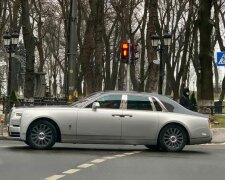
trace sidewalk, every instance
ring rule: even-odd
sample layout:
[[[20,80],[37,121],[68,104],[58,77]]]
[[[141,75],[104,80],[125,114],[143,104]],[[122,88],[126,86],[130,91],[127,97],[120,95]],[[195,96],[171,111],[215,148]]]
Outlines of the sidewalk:
[[[6,140],[11,138],[8,136],[7,127],[6,125],[3,125],[3,128],[2,125],[0,125],[0,140]]]
[[[211,131],[212,129],[213,138],[211,143],[225,143],[225,128],[212,128]]]
[[[225,128],[212,128],[213,138],[211,143],[225,143]],[[3,131],[3,135],[2,133],[2,129],[1,129],[2,127],[0,126],[0,140],[14,140],[16,139],[8,136],[7,128],[4,124]]]

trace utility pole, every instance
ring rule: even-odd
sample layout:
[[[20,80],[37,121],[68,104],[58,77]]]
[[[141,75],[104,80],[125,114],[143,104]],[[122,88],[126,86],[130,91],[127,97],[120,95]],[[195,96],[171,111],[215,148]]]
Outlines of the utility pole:
[[[67,73],[68,77],[67,88],[68,95],[68,99],[71,103],[73,101],[75,97],[74,94],[76,90],[75,83],[75,70],[77,55],[77,0],[71,0],[70,10],[69,27],[69,40],[68,59],[68,69]]]

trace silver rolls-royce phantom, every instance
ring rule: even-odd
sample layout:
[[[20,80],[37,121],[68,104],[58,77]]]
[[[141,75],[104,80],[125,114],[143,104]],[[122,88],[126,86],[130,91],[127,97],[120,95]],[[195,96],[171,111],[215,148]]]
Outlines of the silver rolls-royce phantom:
[[[210,129],[210,123],[208,117],[202,114],[186,109],[170,98],[154,93],[127,92],[123,91],[109,91],[107,92],[97,92],[78,101],[70,105],[55,107],[50,106],[21,108],[13,108],[10,114],[9,133],[12,137],[18,135],[23,141],[31,147],[37,149],[50,149],[56,142],[67,143],[111,144],[120,144],[143,145],[151,149],[169,151],[175,152],[180,151],[187,145],[210,143],[212,136]]]

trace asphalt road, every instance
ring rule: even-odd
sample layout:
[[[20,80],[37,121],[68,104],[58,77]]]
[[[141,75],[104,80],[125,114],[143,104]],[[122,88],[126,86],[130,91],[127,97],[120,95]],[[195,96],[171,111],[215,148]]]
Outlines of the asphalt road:
[[[225,176],[225,145],[210,145],[188,146],[180,153],[173,153],[157,152],[151,151],[142,146],[98,145],[84,145],[62,144],[56,144],[52,150],[38,151],[40,150],[32,150],[22,142],[12,141],[0,141],[0,180],[38,180],[43,179],[56,180],[54,179],[70,180],[74,179],[79,180],[213,180],[223,180]]]

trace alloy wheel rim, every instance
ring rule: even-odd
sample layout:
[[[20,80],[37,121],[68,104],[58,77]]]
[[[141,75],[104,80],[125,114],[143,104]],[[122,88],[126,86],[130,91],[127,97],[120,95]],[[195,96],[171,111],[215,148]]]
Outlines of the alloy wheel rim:
[[[31,132],[31,139],[33,143],[39,146],[46,146],[51,142],[53,134],[51,129],[47,125],[43,124],[39,124],[35,126],[34,126]]]
[[[183,133],[177,128],[170,128],[165,131],[167,132],[165,132],[163,137],[165,145],[170,149],[171,149],[175,150],[180,148],[183,144],[184,140]]]

